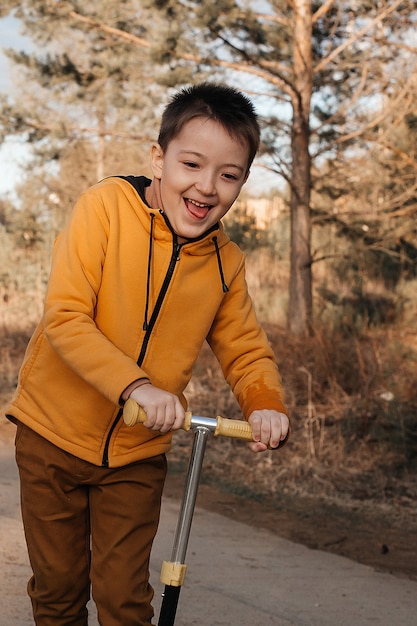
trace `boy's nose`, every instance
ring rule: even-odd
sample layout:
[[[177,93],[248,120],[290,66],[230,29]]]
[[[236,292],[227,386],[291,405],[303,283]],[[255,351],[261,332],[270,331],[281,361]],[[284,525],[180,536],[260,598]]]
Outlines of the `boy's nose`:
[[[215,180],[214,176],[206,174],[208,175],[203,175],[199,178],[195,184],[197,190],[204,195],[208,196],[215,194]]]

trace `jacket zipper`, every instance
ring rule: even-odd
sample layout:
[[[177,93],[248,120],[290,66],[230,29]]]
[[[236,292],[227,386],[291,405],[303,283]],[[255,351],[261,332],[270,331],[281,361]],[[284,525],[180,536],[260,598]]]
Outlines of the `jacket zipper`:
[[[179,260],[182,244],[180,244],[174,239],[173,250],[169,266],[152,314],[149,322],[147,328],[140,353],[137,362],[140,368],[143,362],[151,335],[167,292],[170,283],[175,269],[176,264]]]
[[[169,265],[160,291],[146,331],[137,363],[140,367],[143,362],[152,332],[160,311],[175,270],[176,264],[179,260],[180,256],[180,251],[183,244],[178,243],[176,236],[174,236],[173,245],[173,249]],[[121,408],[117,414],[106,439],[102,460],[102,466],[108,468],[109,466],[109,448],[112,435],[123,414],[123,410]]]
[[[121,418],[123,413],[123,409],[119,409],[119,410],[113,423],[108,434],[105,445],[103,453],[102,462],[102,467],[109,468],[109,457],[108,459],[110,441],[114,431]]]

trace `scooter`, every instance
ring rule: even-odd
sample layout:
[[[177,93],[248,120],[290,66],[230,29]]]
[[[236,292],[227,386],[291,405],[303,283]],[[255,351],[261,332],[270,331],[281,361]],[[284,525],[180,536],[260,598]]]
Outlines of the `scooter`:
[[[161,571],[160,579],[164,587],[160,612],[158,626],[174,626],[180,591],[185,579],[187,566],[185,559],[194,511],[205,450],[208,437],[212,432],[214,436],[225,436],[252,441],[252,429],[250,424],[244,421],[228,419],[219,416],[215,418],[196,416],[187,410],[184,422],[183,429],[187,431],[192,430],[194,434],[193,446],[190,458],[182,502],[179,514],[170,561],[163,561]],[[128,399],[125,404],[123,415],[124,421],[129,427],[146,421],[146,412],[132,399]]]

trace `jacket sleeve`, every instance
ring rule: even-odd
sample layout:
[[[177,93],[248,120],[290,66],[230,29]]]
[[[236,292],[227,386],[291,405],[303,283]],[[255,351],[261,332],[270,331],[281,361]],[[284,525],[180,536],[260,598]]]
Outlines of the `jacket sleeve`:
[[[284,403],[284,393],[274,354],[264,331],[258,322],[252,301],[249,295],[245,278],[244,258],[224,297],[215,319],[208,337],[208,342],[220,363],[224,375],[238,401],[246,420],[255,409],[273,409],[284,413],[288,413]]]
[[[101,331],[96,322],[96,312],[106,255],[110,226],[110,218],[99,193],[89,191],[81,196],[73,211],[70,221],[56,242],[53,254],[50,277],[46,296],[44,316],[44,332],[53,349],[71,370],[115,404],[119,402],[121,393],[133,381],[148,375],[137,365],[133,354],[128,355],[123,351]]]

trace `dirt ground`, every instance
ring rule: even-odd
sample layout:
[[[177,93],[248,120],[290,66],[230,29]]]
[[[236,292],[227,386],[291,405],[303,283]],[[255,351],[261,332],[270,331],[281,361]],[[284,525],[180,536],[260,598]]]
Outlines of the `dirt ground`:
[[[265,501],[257,501],[228,492],[226,488],[220,484],[214,485],[207,484],[203,475],[197,502],[200,507],[229,517],[241,522],[271,531],[282,537],[315,549],[321,550],[344,556],[363,564],[369,565],[378,570],[417,580],[417,518],[415,514],[392,506],[383,506],[370,503],[363,506],[336,503],[320,498],[299,497],[295,498],[284,496],[279,505],[272,505]],[[165,492],[167,496],[181,498],[185,477],[184,473],[169,472]]]

